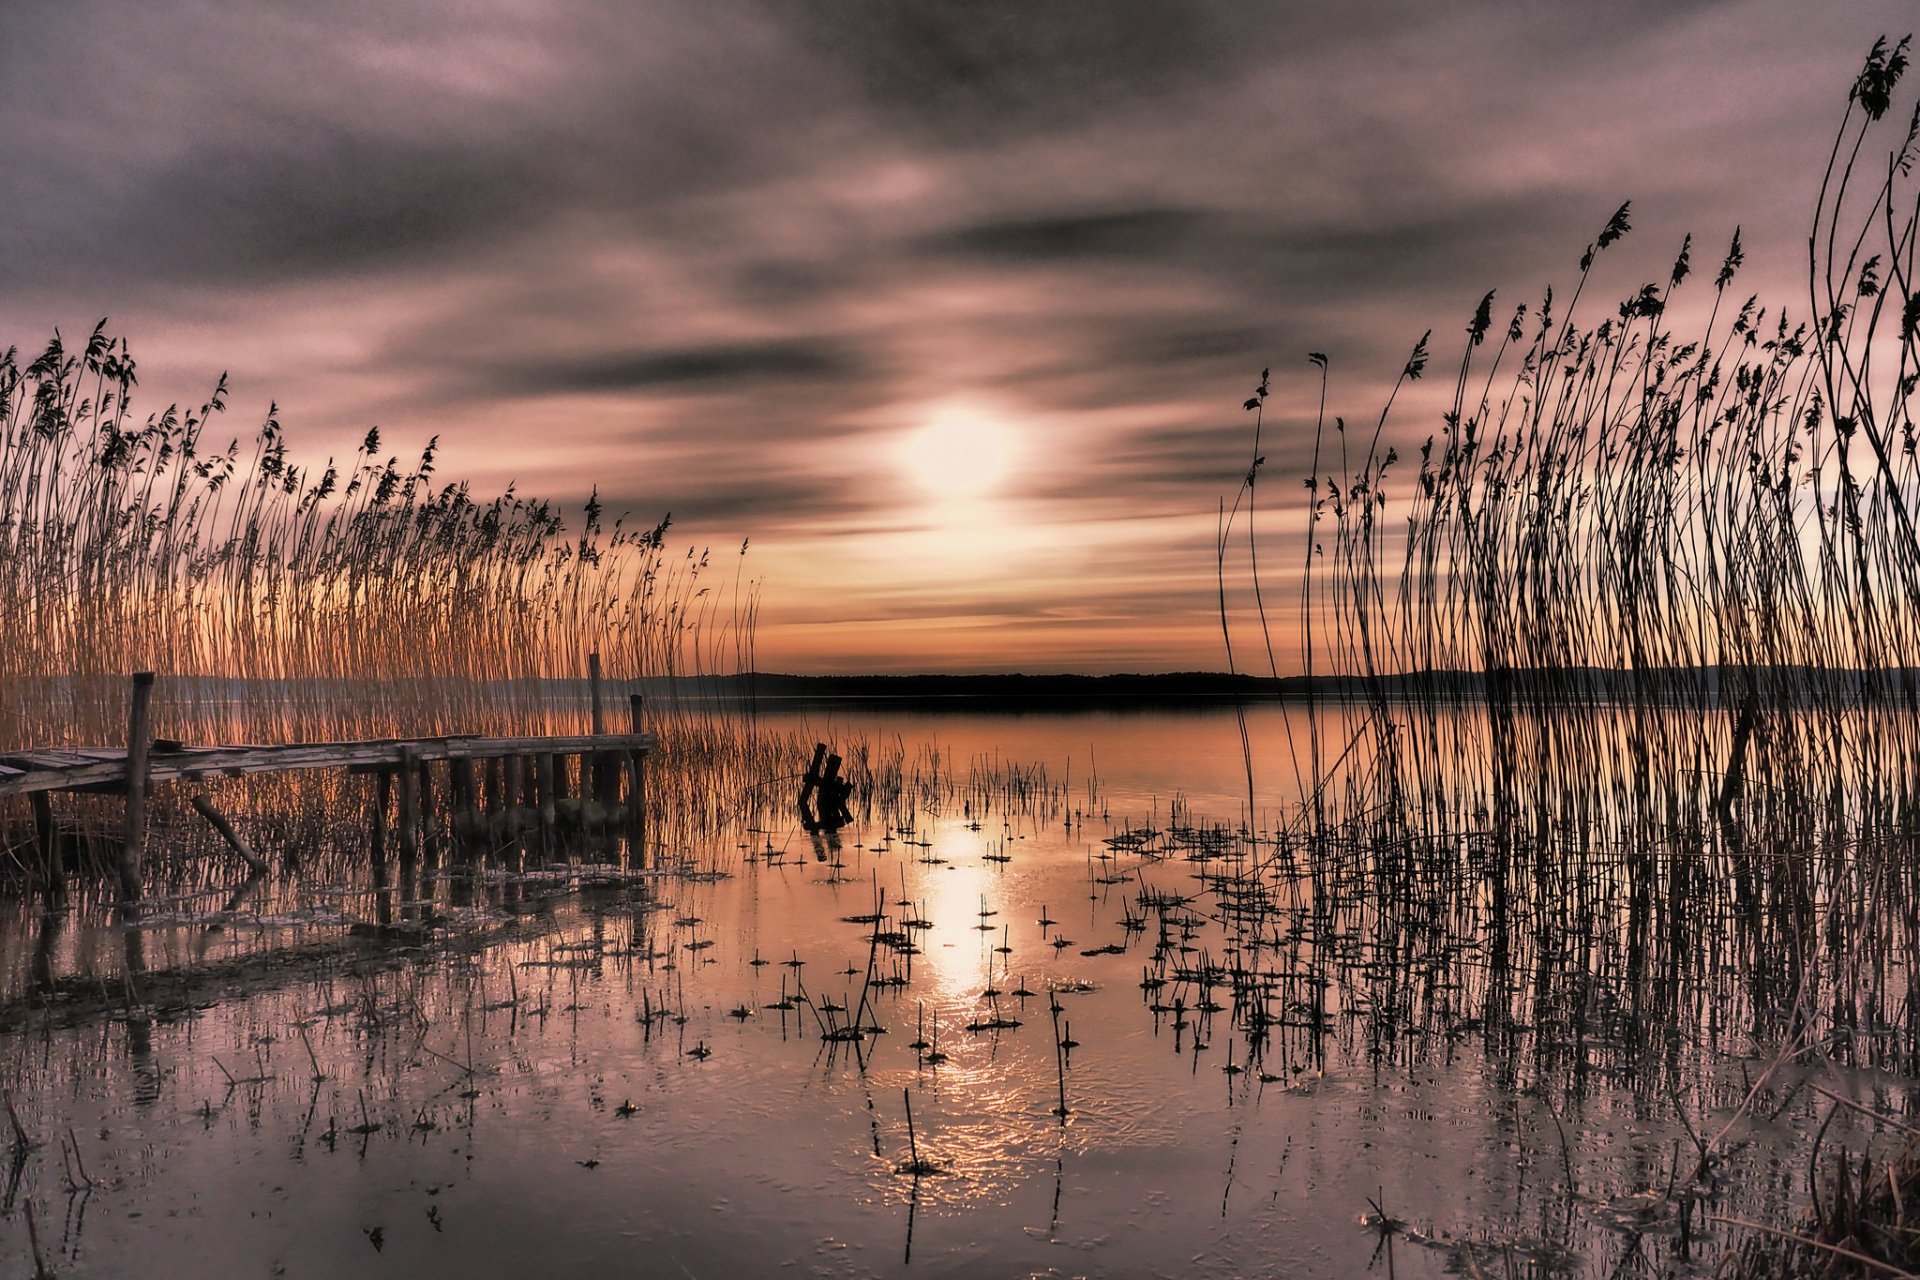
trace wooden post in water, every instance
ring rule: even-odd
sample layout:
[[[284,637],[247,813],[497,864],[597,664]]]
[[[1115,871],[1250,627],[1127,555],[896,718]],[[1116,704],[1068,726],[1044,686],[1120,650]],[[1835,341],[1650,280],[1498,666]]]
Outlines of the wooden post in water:
[[[526,804],[528,782],[525,756],[515,755],[505,759],[505,776],[504,837],[505,847],[517,857],[523,850],[521,835],[522,814]]]
[[[431,761],[418,761],[416,765],[418,784],[418,794],[416,800],[416,811],[420,821],[419,849],[426,857],[429,868],[436,866],[440,842],[436,824],[437,812],[434,803],[434,787]]]
[[[50,902],[63,899],[65,889],[64,868],[49,794],[44,791],[31,793],[30,800],[39,865],[44,891]]]
[[[557,811],[556,802],[558,791],[556,756],[548,751],[536,755],[537,784],[540,804],[540,825],[543,852],[550,854],[554,846]]]
[[[591,732],[596,736],[605,733],[604,714],[602,696],[602,668],[600,654],[596,652],[588,654],[588,667],[590,699]]]
[[[398,837],[400,854],[403,864],[411,864],[417,855],[419,847],[420,804],[419,799],[420,770],[415,747],[407,746],[400,749],[399,784],[399,812]]]
[[[137,913],[143,893],[142,863],[147,829],[147,795],[149,783],[151,736],[150,711],[155,673],[141,672],[133,675],[129,715],[124,836],[119,863],[122,909],[129,914]]]
[[[630,748],[626,753],[625,763],[628,776],[628,836],[631,856],[637,865],[644,867],[646,860],[647,810],[646,764],[644,752]],[[644,732],[644,696],[633,692],[629,697],[631,732],[637,735]]]
[[[375,806],[371,834],[371,858],[376,888],[383,888],[387,863],[388,815],[392,808],[393,790],[393,770],[380,766],[375,775]]]
[[[374,896],[376,924],[391,924],[392,899],[389,891],[391,884],[388,856],[388,816],[392,807],[394,784],[394,770],[383,766],[375,774],[376,800],[372,831],[371,856],[371,879]]]
[[[450,803],[456,827],[456,837],[462,842],[474,839],[478,829],[477,814],[478,806],[475,801],[475,780],[473,762],[466,759],[456,759],[449,762]]]
[[[852,787],[840,777],[843,760],[839,754],[828,754],[818,785],[820,825],[834,831],[852,820],[845,803]]]
[[[617,801],[618,779],[615,763],[610,752],[595,752],[583,758],[583,798],[598,802],[604,809],[610,810]],[[607,732],[603,692],[604,681],[600,655],[596,652],[589,654],[589,670],[591,731],[597,738]],[[590,785],[585,779],[590,776]]]
[[[828,749],[825,743],[816,743],[812,759],[803,777],[803,783],[799,796],[799,804],[804,808],[821,782],[823,766],[828,754]]]

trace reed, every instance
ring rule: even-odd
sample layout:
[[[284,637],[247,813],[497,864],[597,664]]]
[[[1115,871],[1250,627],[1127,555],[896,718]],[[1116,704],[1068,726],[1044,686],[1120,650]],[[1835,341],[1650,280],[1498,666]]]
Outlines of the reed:
[[[1202,849],[1222,865],[1209,884],[1244,953],[1272,955],[1232,974],[1233,1016],[1255,1058],[1312,1071],[1335,1042],[1374,1061],[1413,1061],[1421,1023],[1483,1039],[1500,1072],[1582,1088],[1596,1040],[1619,1052],[1622,1077],[1679,1113],[1712,1073],[1648,1038],[1655,1025],[1789,1059],[1814,1055],[1909,1075],[1920,1061],[1914,856],[1920,825],[1920,473],[1912,402],[1919,385],[1920,106],[1895,113],[1910,42],[1876,42],[1851,87],[1817,188],[1804,295],[1783,308],[1733,291],[1746,255],[1737,228],[1708,280],[1695,271],[1692,239],[1601,316],[1588,316],[1598,262],[1632,232],[1632,209],[1622,205],[1581,255],[1571,289],[1501,313],[1488,293],[1452,343],[1421,337],[1378,413],[1351,423],[1326,411],[1326,356],[1308,478],[1298,648],[1309,675],[1301,807],[1273,832],[1242,832],[1243,857]],[[1262,469],[1257,455],[1220,524],[1220,573],[1255,572],[1234,562]],[[1794,1265],[1832,1265],[1857,1213],[1849,1200]],[[1434,433],[1403,459],[1396,410],[1434,402]],[[1365,992],[1364,1015],[1349,1032],[1332,1016],[1347,982]],[[1444,360],[1453,378],[1437,395],[1408,391]],[[1339,944],[1358,937],[1389,964],[1357,963]],[[1698,1146],[1702,1170],[1724,1154],[1712,1139]],[[1246,407],[1266,417],[1266,379]]]
[[[215,443],[228,392],[224,377],[200,407],[134,417],[135,360],[102,321],[76,351],[57,334],[37,358],[0,355],[0,749],[113,740],[129,670],[162,671],[156,720],[196,735],[291,740],[405,732],[505,732],[586,717],[573,685],[595,651],[623,676],[699,674],[748,643],[754,588],[736,577],[732,606],[722,608],[706,551],[669,552],[667,519],[645,526],[608,518],[596,494],[572,529],[553,504],[507,491],[490,499],[438,478],[437,438],[409,464],[384,453],[377,428],[346,463],[301,464],[273,411],[250,438]],[[671,719],[687,709],[672,699],[656,713]]]
[[[273,410],[254,432],[220,441],[229,390],[224,375],[201,405],[136,415],[137,362],[104,320],[75,348],[57,334],[38,355],[0,354],[0,750],[114,744],[124,740],[128,672],[157,670],[151,719],[157,733],[190,741],[296,741],[462,733],[584,732],[591,714],[582,678],[595,652],[619,678],[676,677],[647,707],[668,765],[651,799],[663,814],[703,813],[717,806],[699,803],[749,777],[764,777],[792,744],[755,737],[719,703],[683,696],[688,683],[749,658],[758,587],[745,573],[746,544],[723,565],[702,548],[672,549],[667,517],[649,525],[609,516],[595,493],[572,522],[553,503],[506,492],[490,497],[440,478],[437,438],[406,463],[371,429],[349,460],[302,461]],[[338,808],[331,793],[303,807]]]
[[[1870,1154],[1838,1156],[1829,1170],[1816,1176],[1813,1207],[1804,1221],[1789,1230],[1723,1216],[1716,1221],[1748,1234],[1739,1249],[1729,1254],[1715,1274],[1735,1280],[1792,1280],[1799,1277],[1845,1280],[1910,1277],[1920,1268],[1920,1249],[1911,1220],[1913,1199],[1920,1194],[1920,1149],[1910,1137],[1906,1148],[1876,1165]]]
[[[1665,269],[1593,324],[1581,312],[1597,262],[1632,230],[1624,204],[1586,249],[1569,293],[1499,315],[1490,292],[1470,317],[1433,435],[1404,460],[1388,427],[1396,404],[1442,355],[1430,333],[1416,344],[1379,414],[1358,431],[1321,409],[1315,425],[1298,648],[1319,689],[1358,700],[1358,719],[1309,701],[1308,794],[1321,824],[1363,812],[1430,837],[1486,832],[1551,875],[1550,848],[1567,839],[1643,843],[1710,826],[1737,862],[1758,846],[1839,845],[1847,832],[1913,832],[1920,823],[1920,547],[1913,514],[1920,495],[1912,398],[1920,379],[1920,294],[1912,267],[1920,229],[1920,110],[1877,152],[1907,60],[1908,41],[1876,43],[1850,93],[1822,179],[1812,227],[1804,315],[1729,292],[1745,260],[1738,229],[1702,292],[1690,237]],[[1233,519],[1252,521],[1259,443],[1254,462],[1221,526],[1220,557],[1239,544]],[[1246,407],[1264,417],[1266,378]]]

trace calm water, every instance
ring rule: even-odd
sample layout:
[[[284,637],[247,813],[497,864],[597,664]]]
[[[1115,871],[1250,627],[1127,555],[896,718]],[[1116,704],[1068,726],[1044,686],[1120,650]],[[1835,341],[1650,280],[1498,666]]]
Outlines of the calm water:
[[[1737,956],[1705,935],[1670,1003],[1639,1006],[1626,964],[1604,945],[1576,959],[1494,940],[1470,875],[1421,905],[1369,902],[1350,885],[1293,881],[1254,931],[1226,924],[1207,876],[1242,859],[1208,825],[1246,821],[1249,794],[1232,713],[979,715],[806,712],[822,741],[887,745],[945,776],[830,845],[777,822],[688,854],[707,875],[603,877],[563,868],[513,883],[442,866],[415,905],[459,926],[449,941],[350,941],[346,923],[370,912],[363,884],[314,874],[267,889],[214,934],[185,905],[134,939],[144,977],[125,974],[130,939],[83,906],[54,919],[13,903],[0,921],[10,1028],[0,1040],[0,1076],[37,1148],[14,1162],[5,1187],[0,1275],[33,1274],[28,1218],[59,1275],[1239,1276],[1654,1275],[1710,1268],[1726,1235],[1706,1214],[1779,1221],[1802,1198],[1813,1066],[1778,1059]],[[1278,709],[1255,713],[1257,831],[1296,796]],[[1900,1103],[1905,1079],[1870,1067],[1819,1066],[1819,1079],[1875,1103]],[[1267,1024],[1236,1023],[1231,970],[1258,974]],[[81,975],[88,999],[35,999],[36,977]],[[1552,1006],[1570,973],[1584,975],[1577,1035]],[[182,989],[170,970],[226,962],[229,980]],[[1699,1179],[1692,1133],[1711,1136],[1715,1161]],[[1866,1140],[1843,1116],[1828,1141]],[[832,1039],[855,1019],[884,1033]],[[917,954],[872,939],[877,930],[909,939]],[[1548,903],[1529,937],[1559,927]],[[1673,1194],[1699,1184],[1684,1216]]]

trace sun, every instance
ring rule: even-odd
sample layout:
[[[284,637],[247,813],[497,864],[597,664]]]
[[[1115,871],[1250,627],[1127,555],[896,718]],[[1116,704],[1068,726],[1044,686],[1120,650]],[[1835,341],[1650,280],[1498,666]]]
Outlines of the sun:
[[[1019,440],[1013,429],[998,415],[971,405],[946,405],[938,408],[904,438],[900,454],[906,471],[918,484],[935,493],[956,496],[981,496],[995,489],[1006,475],[1018,450]]]

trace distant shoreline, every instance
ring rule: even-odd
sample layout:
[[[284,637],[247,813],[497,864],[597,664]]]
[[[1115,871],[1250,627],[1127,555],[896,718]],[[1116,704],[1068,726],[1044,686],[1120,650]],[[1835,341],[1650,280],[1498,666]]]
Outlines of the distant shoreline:
[[[1382,675],[1374,685],[1352,676],[1267,677],[1219,672],[1096,675],[1024,674],[805,675],[761,673],[695,677],[653,677],[633,683],[639,692],[681,700],[787,704],[845,702],[984,707],[1198,705],[1231,705],[1261,702],[1365,699],[1373,689],[1394,702],[1426,698],[1477,701],[1487,698],[1489,679],[1477,670]],[[1594,703],[1625,697],[1720,703],[1723,687],[1731,702],[1756,689],[1764,702],[1775,704],[1829,698],[1843,691],[1857,697],[1896,699],[1920,681],[1920,668],[1890,669],[1872,673],[1788,667],[1746,668],[1705,667],[1635,672],[1596,668],[1501,672],[1510,697],[1526,703]]]

